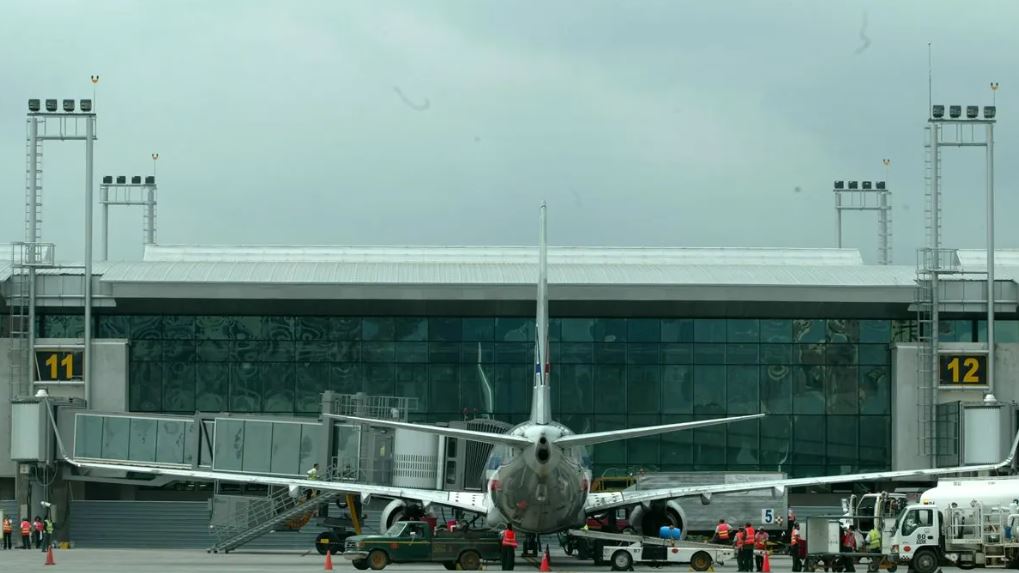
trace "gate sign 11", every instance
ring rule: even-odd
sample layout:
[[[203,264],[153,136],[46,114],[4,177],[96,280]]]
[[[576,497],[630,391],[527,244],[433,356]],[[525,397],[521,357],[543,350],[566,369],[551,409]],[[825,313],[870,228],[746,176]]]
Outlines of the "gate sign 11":
[[[945,386],[987,385],[987,356],[983,354],[941,354],[940,359],[940,385]]]
[[[36,350],[36,356],[37,380],[43,382],[54,382],[77,381],[83,380],[82,371],[82,351]]]

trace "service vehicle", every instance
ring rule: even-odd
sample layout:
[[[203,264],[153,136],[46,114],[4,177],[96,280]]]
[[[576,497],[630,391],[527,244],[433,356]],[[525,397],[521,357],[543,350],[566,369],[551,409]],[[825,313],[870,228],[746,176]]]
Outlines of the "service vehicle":
[[[350,560],[357,570],[381,570],[391,563],[431,562],[443,564],[447,570],[480,570],[483,561],[495,561],[500,558],[501,540],[497,531],[489,529],[465,529],[452,532],[439,530],[435,531],[427,521],[404,521],[393,525],[382,535],[356,535],[346,539],[344,557]]]
[[[1019,506],[997,507],[985,506],[975,500],[964,504],[954,503],[943,510],[932,504],[921,503],[908,506],[899,516],[890,539],[889,549],[892,557],[902,563],[908,563],[911,570],[917,573],[934,573],[943,561],[965,569],[981,566],[999,568],[1019,566],[1019,541],[1015,538],[1019,524]]]
[[[601,551],[600,560],[609,563],[613,571],[630,571],[634,564],[643,564],[657,567],[665,565],[689,565],[694,571],[708,571],[715,563],[722,565],[726,561],[735,558],[735,549],[731,546],[692,542],[631,534],[607,532],[581,529],[569,531],[570,535],[582,539],[592,540]]]
[[[882,552],[872,553],[863,548],[863,536],[857,537],[858,550],[854,552],[842,552],[840,543],[844,528],[853,523],[870,520],[872,525],[876,520],[880,530],[885,530],[884,520],[894,524],[894,519],[883,517],[880,511],[860,516],[823,516],[809,517],[801,529],[801,538],[806,541],[807,551],[803,566],[809,573],[819,569],[841,571],[846,568],[846,560],[852,560],[854,565],[866,559],[868,571],[873,572],[883,569],[893,572],[897,570],[898,562]]]

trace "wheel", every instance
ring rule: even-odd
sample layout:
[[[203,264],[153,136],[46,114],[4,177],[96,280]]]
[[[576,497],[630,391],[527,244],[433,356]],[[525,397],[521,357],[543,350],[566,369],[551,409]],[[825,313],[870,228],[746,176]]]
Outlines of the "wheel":
[[[887,568],[887,569],[890,573],[894,573],[897,569],[897,564],[894,563]]]
[[[712,562],[711,556],[707,552],[701,551],[694,554],[691,558],[690,567],[696,571],[707,571],[711,568]]]
[[[469,550],[461,554],[458,563],[462,570],[480,570],[481,566],[481,559],[477,551]]]
[[[388,556],[383,550],[375,549],[369,553],[367,560],[369,567],[373,570],[382,570],[388,563]]]
[[[456,570],[456,563],[454,562],[444,562],[443,565],[446,570]]]
[[[936,554],[931,550],[927,549],[923,549],[914,554],[911,563],[911,569],[915,570],[918,573],[933,573],[937,570],[938,564],[938,560]]]
[[[633,562],[632,555],[627,551],[623,550],[619,550],[612,554],[611,563],[611,567],[613,571],[627,571],[631,569]]]
[[[369,567],[367,560],[363,559],[352,560],[353,567],[358,570],[367,570]]]
[[[325,555],[327,550],[331,543],[331,536],[330,532],[322,532],[316,537],[315,542],[315,547],[319,555]]]

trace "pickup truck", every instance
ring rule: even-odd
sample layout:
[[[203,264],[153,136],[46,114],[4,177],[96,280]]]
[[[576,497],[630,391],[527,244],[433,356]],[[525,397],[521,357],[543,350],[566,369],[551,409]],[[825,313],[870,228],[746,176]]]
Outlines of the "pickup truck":
[[[494,561],[500,558],[501,541],[498,533],[492,530],[464,530],[456,532],[434,532],[427,522],[416,521],[397,522],[382,535],[358,535],[347,538],[343,554],[357,570],[371,569],[380,570],[390,563],[434,562],[443,564],[447,570],[455,570],[458,566],[463,570],[480,570],[482,561]]]

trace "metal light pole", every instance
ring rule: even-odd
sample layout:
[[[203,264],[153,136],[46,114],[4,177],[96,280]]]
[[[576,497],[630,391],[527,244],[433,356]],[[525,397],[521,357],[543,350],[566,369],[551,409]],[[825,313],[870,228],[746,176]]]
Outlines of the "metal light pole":
[[[86,119],[85,155],[86,153],[85,211],[84,302],[84,327],[83,378],[85,399],[88,407],[92,408],[91,393],[91,383],[92,349],[91,344],[92,332],[92,278],[93,252],[93,159],[95,128],[95,115]]]

